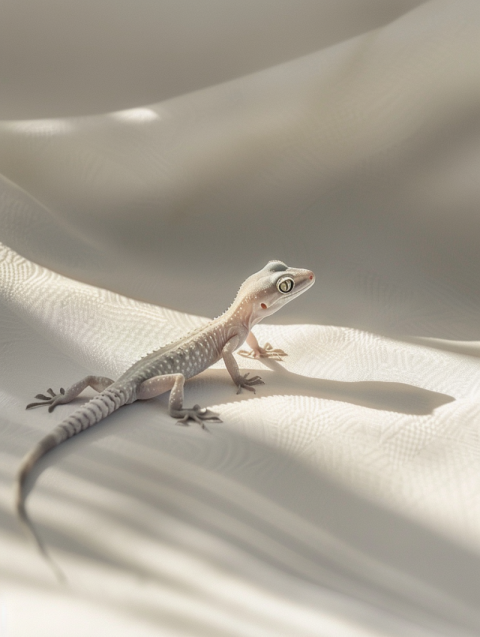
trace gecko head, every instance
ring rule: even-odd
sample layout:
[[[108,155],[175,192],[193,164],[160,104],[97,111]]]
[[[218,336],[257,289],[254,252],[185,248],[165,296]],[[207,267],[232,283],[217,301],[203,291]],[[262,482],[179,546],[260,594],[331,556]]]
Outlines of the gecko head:
[[[269,261],[263,269],[248,278],[240,289],[239,296],[248,307],[251,326],[276,312],[282,307],[311,287],[315,281],[315,275],[309,270],[289,267],[285,263],[276,260]]]

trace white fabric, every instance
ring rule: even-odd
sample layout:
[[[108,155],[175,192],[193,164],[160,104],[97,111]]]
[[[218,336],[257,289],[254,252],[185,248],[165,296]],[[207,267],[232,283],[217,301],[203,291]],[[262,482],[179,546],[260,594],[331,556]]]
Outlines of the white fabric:
[[[1,438],[0,523],[0,626],[6,635],[249,635],[255,636],[474,635],[480,632],[480,387],[478,205],[480,190],[480,4],[473,0],[432,0],[378,28],[307,55],[242,77],[156,103],[95,115],[41,119],[0,121],[0,434]],[[23,410],[36,393],[70,384],[90,372],[115,376],[145,353],[219,313],[228,305],[242,280],[273,258],[316,271],[316,285],[268,324],[255,327],[257,337],[289,352],[283,364],[266,364],[237,357],[242,368],[259,371],[267,383],[254,395],[237,395],[222,363],[188,384],[185,399],[220,412],[224,423],[210,425],[210,435],[194,427],[178,428],[166,414],[167,397],[130,406],[46,456],[39,467],[26,505],[43,538],[70,581],[63,590],[18,527],[12,508],[12,480],[22,455],[80,402],[48,412]]]

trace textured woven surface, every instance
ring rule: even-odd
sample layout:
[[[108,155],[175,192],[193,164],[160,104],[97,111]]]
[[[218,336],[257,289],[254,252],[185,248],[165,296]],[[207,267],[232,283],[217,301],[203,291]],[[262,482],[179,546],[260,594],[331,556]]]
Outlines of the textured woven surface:
[[[255,636],[474,635],[480,633],[480,398],[479,285],[480,49],[480,6],[477,2],[433,0],[378,29],[279,66],[160,103],[98,116],[0,122],[0,475],[1,621],[6,635],[250,635]],[[222,312],[242,281],[272,257],[316,271],[317,285],[269,324],[256,327],[257,338],[289,352],[285,362],[264,364],[238,356],[241,368],[259,370],[266,383],[255,396],[236,394],[222,363],[188,384],[185,399],[220,412],[224,423],[210,425],[210,436],[198,428],[178,428],[166,414],[166,398],[130,406],[50,454],[40,465],[27,505],[43,538],[68,576],[70,587],[62,591],[22,534],[12,514],[12,480],[21,456],[76,405],[63,406],[51,414],[23,409],[37,392],[70,384],[89,372],[117,376],[138,357]]]

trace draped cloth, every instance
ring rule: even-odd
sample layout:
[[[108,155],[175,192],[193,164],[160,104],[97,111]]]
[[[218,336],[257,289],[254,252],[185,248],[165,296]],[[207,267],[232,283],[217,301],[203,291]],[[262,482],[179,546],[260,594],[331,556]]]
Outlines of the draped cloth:
[[[0,120],[0,625],[7,635],[241,635],[256,636],[475,635],[480,633],[480,348],[479,331],[480,5],[473,0],[432,0],[379,25],[299,57],[158,101],[104,113]],[[200,404],[220,413],[223,423],[179,428],[166,412],[168,396],[129,406],[45,456],[32,476],[26,506],[46,545],[68,577],[68,587],[59,586],[20,528],[13,514],[12,484],[20,459],[36,442],[81,403],[80,399],[53,412],[24,410],[36,393],[69,385],[89,373],[116,377],[138,358],[221,313],[229,305],[242,281],[272,258],[315,271],[315,286],[254,332],[261,344],[269,342],[289,353],[283,362],[261,362],[236,355],[240,368],[260,374],[267,384],[238,397],[222,362],[186,384],[186,405]]]

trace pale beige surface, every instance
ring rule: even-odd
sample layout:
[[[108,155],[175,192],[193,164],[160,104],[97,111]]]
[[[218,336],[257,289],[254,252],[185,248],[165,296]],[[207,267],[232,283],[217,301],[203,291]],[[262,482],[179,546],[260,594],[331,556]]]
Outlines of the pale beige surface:
[[[109,114],[64,118],[60,107],[50,119],[0,121],[0,436],[1,627],[5,635],[246,635],[474,635],[479,633],[480,536],[478,274],[480,127],[480,6],[475,1],[431,1],[389,23],[377,13],[368,26],[347,13],[343,42],[238,79],[233,64],[228,82],[189,93],[148,105],[142,101],[119,104]],[[316,271],[316,286],[276,317],[277,325],[259,325],[256,334],[290,353],[282,366],[238,359],[245,369],[260,369],[266,383],[255,396],[236,396],[222,364],[188,385],[187,400],[219,410],[225,423],[211,426],[211,436],[195,428],[177,428],[165,413],[166,399],[130,406],[48,456],[40,467],[27,505],[53,555],[68,575],[71,587],[62,590],[20,532],[12,513],[12,479],[21,456],[61,418],[61,413],[25,412],[24,405],[39,391],[73,382],[89,371],[116,376],[140,355],[225,309],[242,280],[272,257]],[[202,48],[191,64],[202,65]]]

